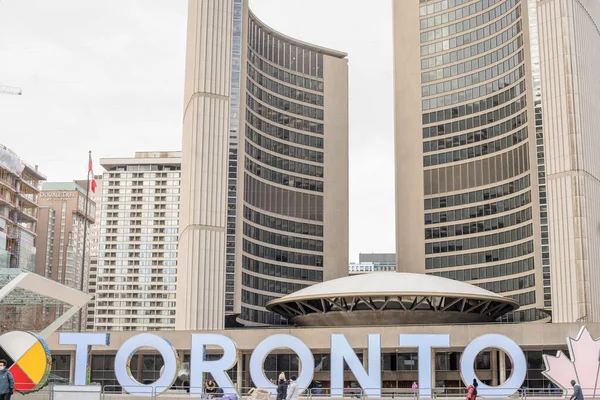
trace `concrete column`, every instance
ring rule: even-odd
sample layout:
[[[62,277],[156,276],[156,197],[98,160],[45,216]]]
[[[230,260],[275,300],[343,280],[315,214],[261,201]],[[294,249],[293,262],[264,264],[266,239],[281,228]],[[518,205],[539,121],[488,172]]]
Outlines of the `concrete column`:
[[[181,200],[181,216],[179,228],[179,247],[176,330],[218,330],[224,328],[225,310],[225,271],[227,191],[229,131],[231,51],[232,35],[232,0],[189,0],[188,13],[186,71],[185,79],[182,154]]]
[[[495,349],[492,349],[490,363],[491,361],[492,386],[498,386],[498,381],[499,377],[498,370],[499,370],[498,365],[499,351]]]
[[[244,377],[244,381],[242,387],[243,389],[245,386],[249,387],[251,382],[250,371],[250,357],[246,357],[243,363],[244,367],[244,374],[243,372]]]
[[[431,350],[431,380],[432,396],[436,387],[436,351],[433,347]]]
[[[363,361],[362,359],[363,366],[368,372],[367,366],[368,368],[368,348],[364,348],[362,352]]]
[[[506,379],[506,357],[504,353],[505,352],[499,352],[499,384],[501,385],[505,383]]]
[[[237,384],[237,388],[238,392],[240,392],[242,387],[243,387],[243,365],[244,367],[243,359],[243,353],[240,349],[237,352],[237,372],[236,376]]]
[[[69,375],[69,379],[71,383],[74,383],[75,362],[75,351],[71,351],[73,352],[70,352],[70,363],[69,369],[70,367]],[[91,363],[91,356],[90,359],[87,361]]]

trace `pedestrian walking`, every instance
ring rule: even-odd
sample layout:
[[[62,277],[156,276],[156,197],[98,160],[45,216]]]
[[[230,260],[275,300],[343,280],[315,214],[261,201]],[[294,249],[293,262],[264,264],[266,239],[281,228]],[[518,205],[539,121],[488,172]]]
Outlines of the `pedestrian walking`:
[[[573,386],[574,390],[573,394],[570,398],[570,400],[584,400],[584,399],[581,387],[580,386],[575,380],[571,380],[571,385]]]
[[[477,391],[478,383],[476,379],[473,379],[473,381],[471,385],[470,384],[468,388],[466,400],[476,400],[477,396]]]

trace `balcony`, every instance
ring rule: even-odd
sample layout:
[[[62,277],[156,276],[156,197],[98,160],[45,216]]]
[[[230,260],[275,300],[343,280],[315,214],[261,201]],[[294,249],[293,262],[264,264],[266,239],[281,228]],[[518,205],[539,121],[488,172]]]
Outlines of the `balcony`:
[[[14,182],[9,182],[11,181],[7,177],[0,174],[0,185],[7,188],[8,189],[13,192],[16,192],[16,187],[14,184]]]
[[[20,216],[19,221],[21,222],[25,222],[36,223],[37,221],[37,209],[25,208],[20,207],[16,210],[19,212]]]
[[[21,185],[25,184],[26,186],[30,188],[33,192],[38,193],[40,192],[39,182],[37,181],[31,180],[24,178],[22,178],[20,182],[21,182]]]
[[[29,193],[25,193],[21,191],[20,190],[17,194],[22,201],[31,205],[35,207],[37,207],[37,195]]]
[[[16,206],[15,202],[13,201],[7,193],[4,193],[0,194],[0,205],[4,205],[8,206],[12,208]]]

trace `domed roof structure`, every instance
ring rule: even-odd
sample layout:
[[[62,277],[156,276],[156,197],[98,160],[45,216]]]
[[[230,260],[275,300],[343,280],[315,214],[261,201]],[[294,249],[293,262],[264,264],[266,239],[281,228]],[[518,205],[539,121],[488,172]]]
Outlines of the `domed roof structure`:
[[[389,272],[377,272],[368,274],[350,276],[332,280],[311,286],[281,298],[270,301],[266,306],[267,310],[278,313],[297,325],[312,326],[346,326],[463,323],[493,322],[499,317],[520,307],[516,301],[467,283],[424,274]]]

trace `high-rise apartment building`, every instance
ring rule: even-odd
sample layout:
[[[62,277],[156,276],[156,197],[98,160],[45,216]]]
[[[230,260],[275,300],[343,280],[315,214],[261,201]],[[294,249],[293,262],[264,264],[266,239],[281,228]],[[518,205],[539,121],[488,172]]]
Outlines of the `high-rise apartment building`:
[[[0,144],[0,269],[7,268],[16,268],[33,272],[35,268],[36,249],[35,245],[36,235],[36,227],[38,220],[38,200],[40,189],[40,182],[46,179],[37,169],[23,162],[13,151]]]
[[[180,278],[187,283],[179,286],[177,324],[180,329],[218,329],[224,327],[225,313],[238,315],[238,321],[245,324],[278,324],[286,322],[264,308],[268,301],[312,284],[346,275],[348,263],[348,77],[346,54],[292,39],[268,27],[249,11],[247,2],[242,0],[222,0],[215,5],[205,0],[190,0],[189,15],[182,167],[182,205],[180,263]],[[206,20],[213,21],[211,34],[197,28]]]
[[[38,203],[40,207],[38,218],[37,233],[36,273],[75,289],[87,291],[90,268],[90,256],[91,228],[95,220],[96,208],[95,201],[88,199],[86,212],[86,190],[74,182],[45,182],[39,197]],[[79,330],[79,315],[75,315],[62,328],[66,330]]]
[[[547,174],[548,214],[550,232],[552,300],[553,322],[600,321],[600,272],[597,268],[600,262],[600,163],[597,158],[600,153],[600,136],[597,131],[600,124],[600,82],[597,71],[600,60],[600,2],[593,0],[542,0],[537,2],[542,95],[546,152],[545,159]]]
[[[100,163],[105,169],[102,180],[101,213],[98,246],[94,314],[94,330],[171,330],[175,328],[175,297],[178,278],[177,269],[181,167],[181,152],[137,152],[134,158],[119,158],[101,159]]]
[[[394,4],[395,87],[396,217],[396,241],[399,271],[427,273],[473,283],[517,300],[521,305],[520,310],[506,317],[512,321],[531,321],[545,318],[544,284],[550,282],[549,267],[543,271],[540,193],[544,192],[538,177],[536,130],[542,123],[536,123],[532,67],[529,4],[520,0],[480,0],[469,2],[458,0],[403,2],[396,0]]]

